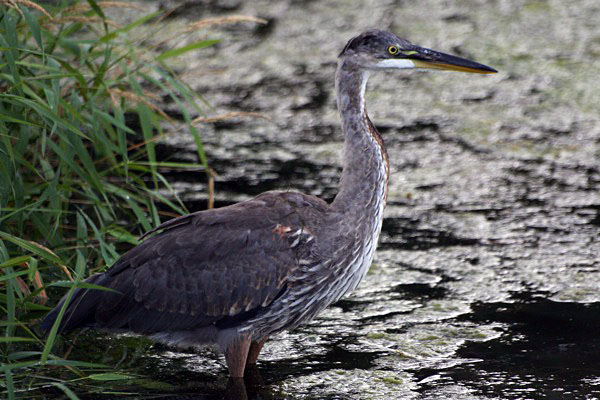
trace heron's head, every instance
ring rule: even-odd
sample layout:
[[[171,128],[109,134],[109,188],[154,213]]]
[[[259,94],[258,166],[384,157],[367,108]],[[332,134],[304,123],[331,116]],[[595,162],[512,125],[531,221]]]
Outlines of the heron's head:
[[[497,73],[495,69],[469,60],[414,45],[410,42],[389,32],[378,30],[369,30],[351,39],[346,45],[339,56],[347,67],[368,70],[393,69],[405,69],[420,68],[452,70],[475,73]]]

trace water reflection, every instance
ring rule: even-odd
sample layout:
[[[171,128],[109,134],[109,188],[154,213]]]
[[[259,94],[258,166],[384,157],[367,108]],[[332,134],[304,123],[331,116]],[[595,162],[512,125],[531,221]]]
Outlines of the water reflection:
[[[496,303],[477,303],[473,305],[473,311],[459,319],[480,323],[499,322],[507,326],[500,337],[486,342],[466,342],[457,352],[457,357],[476,359],[477,362],[460,365],[443,371],[414,371],[421,379],[431,374],[441,376],[440,380],[422,384],[423,393],[436,392],[436,385],[458,383],[471,387],[484,396],[495,396],[505,399],[520,399],[529,397],[553,399],[597,398],[600,394],[600,382],[598,378],[600,357],[600,303],[578,303],[553,301],[548,299],[548,293],[515,293],[513,301]]]

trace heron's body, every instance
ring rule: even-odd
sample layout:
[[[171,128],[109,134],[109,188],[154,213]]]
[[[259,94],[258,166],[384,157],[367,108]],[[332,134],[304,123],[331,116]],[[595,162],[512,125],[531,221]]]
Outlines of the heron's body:
[[[269,336],[286,329],[291,329],[311,319],[327,306],[355,288],[366,273],[372,261],[381,227],[387,192],[389,169],[387,154],[381,137],[367,116],[364,100],[366,81],[371,70],[389,68],[392,62],[390,44],[403,48],[417,47],[387,32],[369,31],[351,40],[340,56],[336,76],[338,104],[345,136],[344,167],[338,194],[331,205],[313,196],[292,192],[266,192],[253,199],[227,207],[194,213],[168,221],[149,233],[153,235],[121,257],[107,272],[93,276],[87,281],[115,290],[109,291],[77,289],[60,324],[60,330],[65,331],[84,326],[139,333],[170,345],[191,346],[217,343],[225,353],[230,374],[235,377],[243,376],[245,364],[255,362],[263,343]],[[60,304],[44,320],[42,327],[48,331],[58,315]],[[471,61],[466,67],[475,72],[494,71]],[[388,57],[368,58],[381,46],[389,51]],[[407,68],[406,57],[398,58],[399,62],[394,68]]]

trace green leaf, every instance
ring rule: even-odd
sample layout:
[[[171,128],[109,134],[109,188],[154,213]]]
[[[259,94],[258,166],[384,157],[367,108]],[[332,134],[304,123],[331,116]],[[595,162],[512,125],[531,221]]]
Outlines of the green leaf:
[[[107,265],[111,265],[118,256],[112,245],[106,243],[103,235],[97,227],[91,218],[85,213],[81,212],[81,214],[84,218],[93,231],[96,239],[99,243],[99,247],[100,253],[104,260]]]
[[[18,256],[5,261],[1,263],[0,264],[0,269],[20,265],[28,262],[31,260],[31,256]]]
[[[0,121],[3,121],[32,126],[41,127],[41,125],[39,124],[33,123],[22,119],[16,118],[16,116],[7,115],[2,113],[0,113]]]
[[[30,302],[26,301],[19,303],[19,307],[26,310],[43,311],[49,311],[51,307],[44,306]],[[8,296],[4,294],[0,293],[0,303],[8,304],[10,310],[11,305],[11,301],[15,300],[10,300],[11,296]],[[9,313],[8,318],[10,320],[14,320],[14,316]],[[9,291],[10,294],[15,294],[11,291]],[[19,323],[15,324],[19,326]],[[8,282],[11,283],[11,281]]]
[[[6,369],[5,374],[5,386],[7,390],[8,394],[8,400],[12,400],[15,399],[15,392],[14,383],[11,371]]]
[[[58,388],[63,391],[64,394],[71,400],[79,400],[79,397],[70,389],[62,383],[56,382],[51,382],[51,386],[52,385]]]
[[[8,364],[0,364],[0,372],[4,372],[15,369],[27,368],[31,368],[43,365],[57,366],[90,368],[105,369],[109,368],[107,365],[103,364],[85,362],[69,360],[59,359],[51,359],[42,364],[39,360],[29,361],[25,361],[16,363]]]
[[[107,34],[99,39],[100,42],[106,43],[112,40],[118,35],[122,33],[126,33],[135,28],[153,19],[164,12],[162,11],[156,11],[156,12],[146,15],[122,28],[116,30]]]
[[[97,381],[109,381],[124,380],[137,378],[134,376],[117,373],[100,373],[98,374],[92,374],[87,377],[88,378]]]
[[[204,40],[202,41],[196,42],[185,46],[169,50],[162,53],[155,58],[159,61],[161,61],[168,58],[175,57],[194,50],[203,48],[208,47],[220,42],[220,40]]]
[[[82,281],[77,283],[70,281],[56,281],[46,286],[49,287],[72,287],[86,289],[90,289],[106,291],[117,293],[121,293],[113,289],[103,286],[89,283]]]
[[[21,104],[34,110],[41,116],[47,118],[48,122],[54,123],[63,128],[89,140],[90,138],[86,136],[83,132],[64,119],[60,117],[50,109],[47,106],[42,100],[38,101],[34,101],[20,96],[15,96],[7,94],[2,94],[0,98],[4,98],[4,100],[15,104]]]
[[[174,162],[162,161],[151,162],[141,161],[131,161],[127,164],[130,166],[155,166],[161,168],[183,169],[187,169],[204,170],[205,166],[203,164],[191,163]]]
[[[72,286],[65,296],[65,300],[64,301],[57,317],[49,333],[41,355],[40,360],[41,365],[49,364],[52,360],[47,360],[50,356],[50,352],[53,346],[57,336],[59,327],[66,310],[76,288]]]
[[[96,14],[102,18],[102,20],[106,20],[106,17],[103,11],[98,5],[95,0],[87,0],[88,3],[92,9]]]
[[[0,343],[20,342],[31,342],[36,340],[32,338],[16,337],[0,337]]]
[[[12,279],[20,276],[25,275],[28,273],[28,270],[20,270],[20,271],[9,273],[2,275],[0,275],[0,282]]]
[[[94,81],[94,86],[99,88],[98,90],[104,89],[103,85],[104,79],[110,65],[112,50],[111,46],[106,46],[104,56],[104,60],[96,72],[96,75]]]
[[[143,135],[146,143],[145,146],[146,152],[150,163],[156,163],[156,156],[155,143],[153,139],[153,129],[156,120],[155,115],[147,105],[140,103],[137,108]],[[155,187],[157,186],[156,171],[156,167],[151,164],[152,175]],[[141,88],[139,88],[139,92],[141,92]]]
[[[79,90],[84,97],[87,98],[87,90],[88,86],[86,80],[82,74],[78,69],[74,68],[67,62],[62,60],[58,60],[62,68],[68,71],[77,81]]]
[[[80,137],[71,135],[70,142],[71,148],[77,155],[83,166],[86,173],[86,180],[95,188],[97,192],[105,196],[104,186],[101,181],[100,177],[91,158],[89,151],[85,147]]]
[[[36,42],[41,50],[43,51],[44,46],[41,35],[41,30],[36,18],[32,15],[26,7],[21,8],[22,11],[28,26]]]
[[[16,237],[8,233],[0,231],[0,238],[11,242],[15,244],[23,249],[35,254],[39,256],[52,263],[60,265],[64,264],[62,260],[58,257],[52,253],[47,250],[32,243],[23,239]]]
[[[135,245],[139,244],[139,239],[138,241],[137,237],[126,231],[122,228],[118,227],[119,228],[109,228],[106,232],[118,240],[122,242],[126,242]]]
[[[71,360],[57,359],[47,360],[46,365],[75,367],[90,368],[106,369],[110,367],[104,364],[86,362]]]

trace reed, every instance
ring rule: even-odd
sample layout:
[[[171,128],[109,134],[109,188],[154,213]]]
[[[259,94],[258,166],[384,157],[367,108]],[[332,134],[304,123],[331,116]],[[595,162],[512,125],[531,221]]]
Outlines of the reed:
[[[12,399],[42,388],[50,387],[70,398],[77,398],[73,385],[82,380],[107,380],[125,376],[104,365],[66,359],[52,352],[58,339],[54,328],[46,339],[35,329],[39,318],[65,293],[70,294],[86,277],[111,265],[125,249],[137,243],[137,235],[159,224],[161,211],[177,215],[188,211],[161,174],[161,168],[194,168],[205,171],[208,179],[212,177],[194,120],[205,117],[199,97],[167,64],[168,59],[215,44],[215,40],[203,40],[164,51],[164,43],[152,45],[152,32],[161,30],[161,12],[150,13],[124,26],[109,20],[105,14],[105,8],[125,8],[135,6],[124,2],[70,2],[68,7],[41,6],[26,0],[2,0],[0,4],[0,307],[4,315],[0,321],[0,373],[4,376],[0,396]],[[195,164],[165,162],[157,159],[155,144],[165,133],[161,124],[170,118],[160,109],[160,99],[150,93],[159,93],[178,104],[189,132],[194,135],[199,161]],[[47,378],[48,374],[56,376],[56,369],[62,369],[61,379]]]

